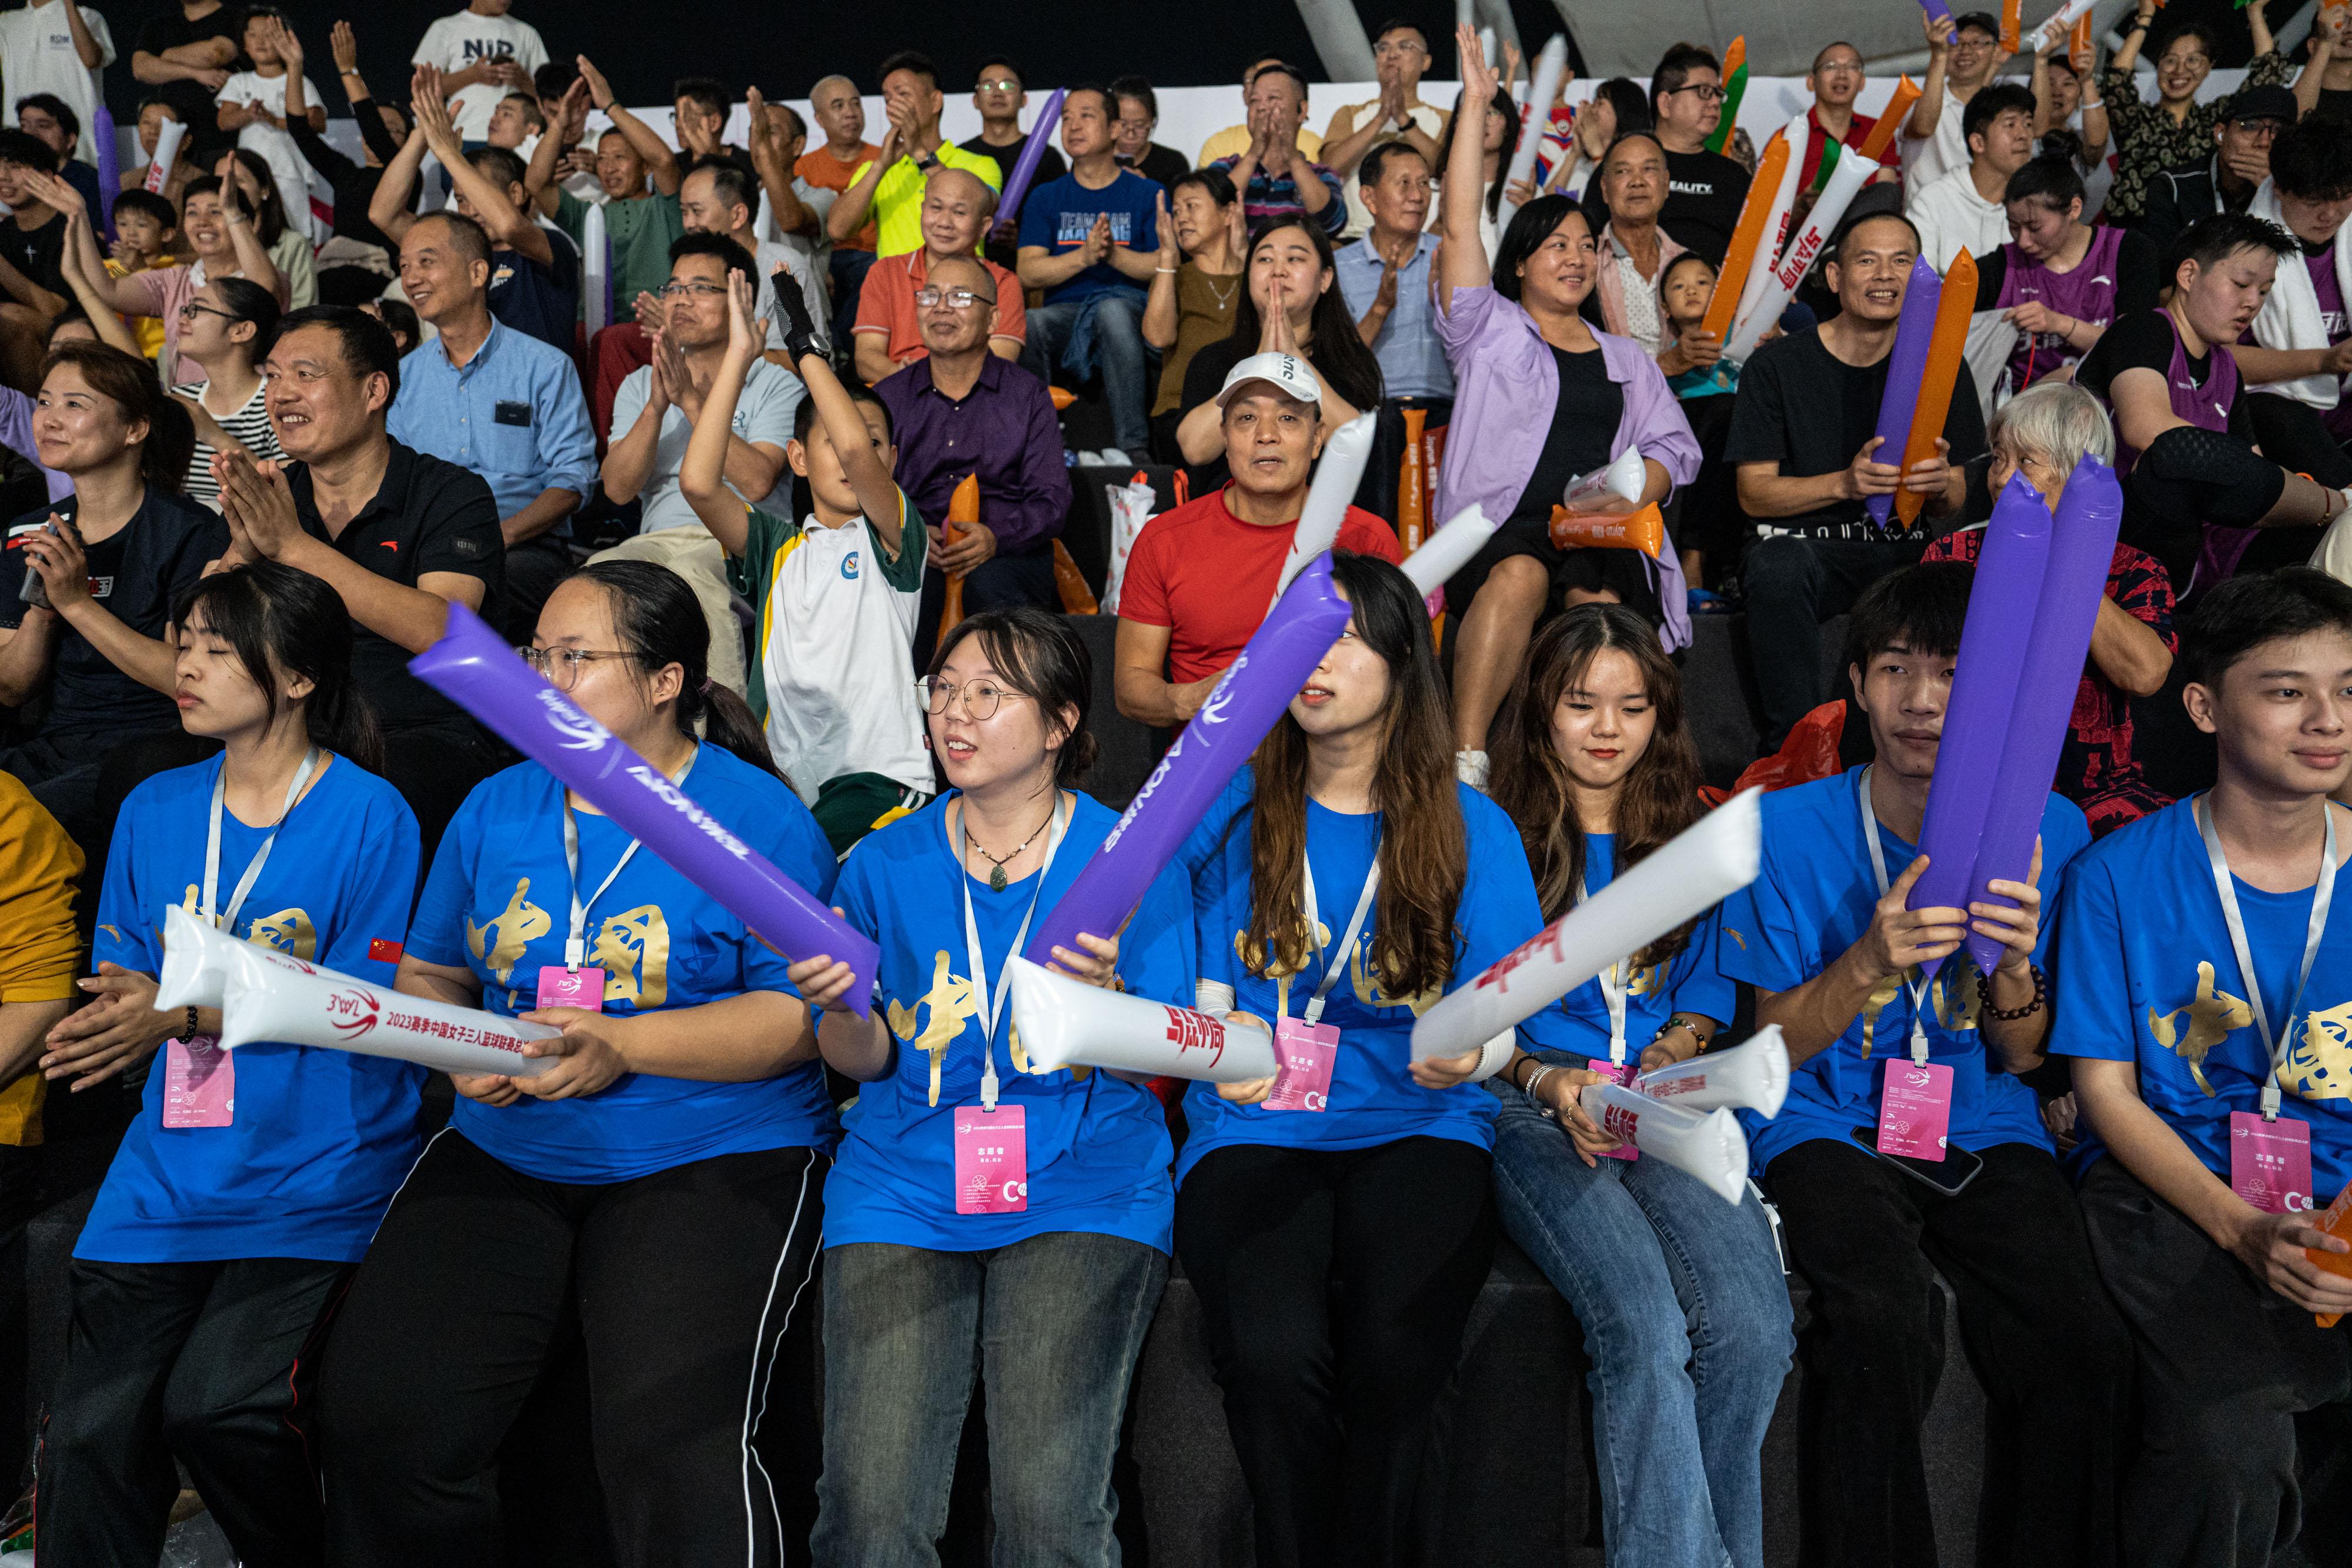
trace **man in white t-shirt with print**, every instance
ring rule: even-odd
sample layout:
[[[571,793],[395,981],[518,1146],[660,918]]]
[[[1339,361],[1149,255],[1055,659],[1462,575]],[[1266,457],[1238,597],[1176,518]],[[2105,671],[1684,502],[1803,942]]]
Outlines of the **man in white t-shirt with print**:
[[[661,301],[666,320],[655,338],[653,364],[635,370],[622,383],[614,401],[611,444],[600,471],[604,495],[616,505],[642,501],[641,533],[594,558],[653,560],[678,572],[695,591],[711,628],[709,675],[740,694],[745,686],[741,629],[734,618],[723,552],[679,489],[679,468],[728,342],[728,277],[731,269],[752,277],[756,264],[744,248],[724,235],[696,232],[685,235],[671,246],[671,274]],[[752,365],[732,417],[724,470],[727,486],[747,505],[761,505],[784,477],[785,448],[805,389],[793,371],[762,360]]]
[[[532,90],[534,73],[549,60],[548,53],[539,31],[509,16],[512,0],[471,0],[466,10],[433,21],[412,57],[412,64],[431,64],[441,69],[452,116],[462,141],[468,144],[488,141],[491,115],[501,99],[509,92]]]
[[[118,58],[106,19],[96,9],[58,0],[42,2],[0,13],[0,87],[5,87],[5,101],[12,105],[36,94],[53,94],[73,110],[83,125],[93,125],[101,90],[100,72]],[[84,137],[73,155],[80,162],[94,167],[98,162],[94,137]],[[18,122],[12,109],[6,123]]]

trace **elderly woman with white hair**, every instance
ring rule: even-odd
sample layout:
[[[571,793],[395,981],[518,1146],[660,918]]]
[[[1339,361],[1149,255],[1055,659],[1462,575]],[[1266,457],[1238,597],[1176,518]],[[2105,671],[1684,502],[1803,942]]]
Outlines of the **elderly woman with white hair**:
[[[2116,544],[2053,787],[2082,808],[2097,837],[2171,803],[2147,783],[2134,748],[2130,698],[2155,695],[2165,684],[2178,646],[2173,628],[2174,597],[2168,574],[2156,558],[2127,544]],[[2115,460],[2115,435],[2104,407],[2089,392],[2068,382],[2044,382],[2030,388],[1995,412],[1987,432],[1992,455],[1990,483],[1996,493],[2021,472],[2053,511],[2076,463],[2086,455],[2111,465]],[[1984,535],[1981,523],[1943,537],[1928,546],[1923,559],[1976,562]]]

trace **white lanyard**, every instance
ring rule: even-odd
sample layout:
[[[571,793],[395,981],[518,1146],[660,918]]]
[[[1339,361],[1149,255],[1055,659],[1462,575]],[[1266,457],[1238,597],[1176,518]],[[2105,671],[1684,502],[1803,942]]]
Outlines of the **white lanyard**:
[[[1303,1012],[1304,1022],[1311,1028],[1318,1024],[1328,996],[1339,977],[1352,959],[1356,945],[1376,894],[1381,876],[1376,842],[1373,860],[1350,921],[1337,949],[1326,959],[1323,976]],[[1319,916],[1311,864],[1302,852],[1304,912],[1311,939],[1319,928]],[[1286,989],[1278,989],[1278,1021],[1286,1021]]]
[[[215,779],[211,796],[209,830],[200,912],[203,917],[234,935],[237,915],[267,862],[285,820],[315,769],[321,753],[316,747],[310,747],[290,782],[280,813],[236,884],[225,916],[215,919],[225,802],[226,758]]]
[[[569,931],[565,947],[566,972],[576,976],[586,957],[585,930],[588,913],[597,899],[607,891],[641,845],[634,837],[608,873],[583,904],[579,894],[579,832],[567,789],[560,797],[562,810],[563,841],[570,883]],[[699,755],[698,747],[674,782],[682,784]]]
[[[1057,789],[1048,843],[1029,907],[1006,953],[1008,962],[1001,966],[992,991],[985,984],[985,963],[970,893],[971,877],[963,863],[963,821],[961,803],[955,812],[955,830],[951,845],[962,902],[971,979],[987,1001],[982,1096],[983,1110],[993,1112],[998,1097],[998,1081],[993,1065],[993,1039],[1009,991],[1009,958],[1021,953],[1065,829],[1066,818]]]
[[[1865,766],[1857,780],[1857,794],[1863,834],[1881,898],[1892,890],[1878,833],[1878,826],[1870,801],[1868,788],[1871,768]],[[1927,985],[1924,975],[1916,988],[1905,977],[1902,986],[1912,1000],[1910,1051],[1915,1064],[1927,1065],[1930,1053],[1924,1026]]]
[[[2275,1120],[2283,1102],[2277,1074],[2292,1044],[2294,1020],[2327,921],[2336,872],[2336,841],[2332,810],[2326,810],[2324,847],[2295,990],[2290,998],[2282,1036],[2275,1038],[2263,998],[2228,861],[2210,815],[2210,794],[2198,796],[2192,811],[2203,840],[2252,1019],[2269,1059],[2270,1069],[2262,1087],[2260,1104],[2264,1121]]]
[[[1602,971],[1596,978],[1601,988],[1610,1021],[1610,1053],[1612,1066],[1622,1067],[1626,1050],[1625,1022],[1627,1014],[1631,958],[1621,958]],[[1587,900],[1586,884],[1580,876],[1575,901],[1579,906]]]

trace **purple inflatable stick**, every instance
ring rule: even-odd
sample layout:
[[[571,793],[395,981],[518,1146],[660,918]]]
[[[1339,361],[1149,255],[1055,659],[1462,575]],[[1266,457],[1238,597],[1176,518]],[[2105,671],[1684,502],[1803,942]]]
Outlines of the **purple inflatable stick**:
[[[1952,15],[1946,0],[1919,0],[1922,9],[1930,19],[1949,19]]]
[[[93,111],[91,134],[94,138],[101,210],[91,214],[100,224],[105,237],[110,244],[116,236],[110,204],[121,192],[118,136],[116,126],[109,110],[101,102]]]
[[[1001,224],[1016,224],[1019,211],[1045,153],[1057,130],[1066,88],[1057,88],[1049,94],[1033,124],[1033,128],[1000,193],[997,208]]]
[[[856,977],[848,999],[862,1017],[869,1008],[879,948],[698,806],[686,793],[536,674],[474,612],[452,602],[444,637],[409,663],[409,669],[542,767],[784,954],[797,959],[824,954],[848,963]]]
[[[1910,894],[1908,908],[1965,907],[1971,888],[1981,885],[1973,876],[1990,804],[2002,765],[2051,546],[2053,519],[2040,493],[2020,473],[2012,476],[1996,503],[1981,546],[1918,846],[1931,862]],[[2074,686],[2071,678],[2064,688],[2070,704]]]
[[[2113,470],[2087,455],[2079,460],[2059,499],[2042,587],[2036,600],[1998,776],[1990,792],[1968,897],[2009,907],[2015,903],[1985,891],[1990,880],[2025,881],[2078,691],[2118,536],[2123,496]],[[1969,954],[1980,971],[1989,975],[2003,955],[2000,942],[1971,931],[1966,939]],[[2046,870],[2041,884],[2046,895],[2055,890]],[[2045,919],[2053,901],[2044,896]]]
[[[1296,696],[1349,622],[1352,608],[1334,587],[1328,552],[1312,559],[1293,581],[1058,904],[1045,915],[1024,956],[1040,966],[1052,962],[1055,946],[1083,952],[1075,939],[1079,931],[1104,936],[1119,931],[1148,889]]]
[[[1874,434],[1883,440],[1872,460],[1901,467],[1910,438],[1917,402],[1924,381],[1941,298],[1942,279],[1934,267],[1922,257],[1916,260],[1907,283]],[[1865,504],[1870,516],[1882,528],[1886,524],[1896,497],[1892,493],[1869,497]]]

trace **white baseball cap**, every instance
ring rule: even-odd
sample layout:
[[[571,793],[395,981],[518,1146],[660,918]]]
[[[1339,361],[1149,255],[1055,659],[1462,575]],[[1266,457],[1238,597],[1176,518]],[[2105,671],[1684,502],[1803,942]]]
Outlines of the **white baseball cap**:
[[[1255,381],[1268,382],[1283,395],[1292,400],[1319,405],[1324,392],[1313,370],[1304,359],[1292,354],[1268,351],[1250,356],[1235,365],[1226,377],[1217,395],[1216,405],[1223,410],[1244,383]]]

